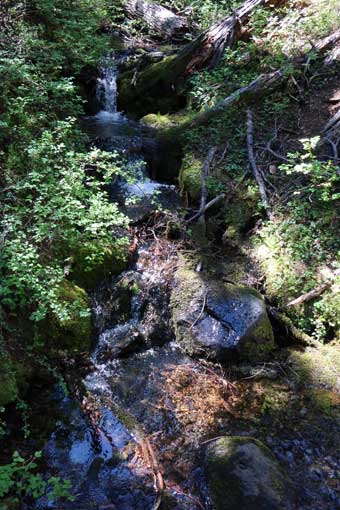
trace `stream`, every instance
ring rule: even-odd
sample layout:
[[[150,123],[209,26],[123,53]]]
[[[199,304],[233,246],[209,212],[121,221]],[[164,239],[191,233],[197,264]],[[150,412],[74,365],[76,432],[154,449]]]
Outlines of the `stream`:
[[[181,446],[185,432],[185,420],[180,422],[167,396],[169,384],[175,370],[195,370],[195,363],[182,352],[174,342],[169,313],[169,275],[176,263],[175,245],[169,241],[148,240],[142,243],[130,268],[119,276],[103,283],[93,296],[93,313],[98,339],[91,355],[91,372],[83,379],[84,397],[81,407],[73,398],[57,390],[54,399],[59,402],[59,419],[53,432],[43,450],[47,476],[58,476],[71,482],[74,501],[54,502],[43,496],[35,505],[35,509],[118,510],[150,510],[158,508],[165,481],[156,478],[166,477],[167,496],[171,501],[171,509],[202,508],[193,495],[202,483],[201,474],[191,453],[188,458],[181,458]],[[179,200],[175,186],[159,183],[150,178],[150,167],[147,161],[151,147],[154,151],[156,143],[139,123],[129,119],[117,109],[116,62],[112,58],[102,69],[97,85],[96,99],[102,107],[97,114],[84,119],[83,128],[97,146],[113,152],[118,151],[127,158],[129,171],[135,179],[116,179],[111,187],[111,198],[119,203],[132,222],[140,221],[160,204],[164,207],[175,207]],[[164,465],[157,465],[160,456]],[[196,443],[197,438],[193,437],[189,442]]]

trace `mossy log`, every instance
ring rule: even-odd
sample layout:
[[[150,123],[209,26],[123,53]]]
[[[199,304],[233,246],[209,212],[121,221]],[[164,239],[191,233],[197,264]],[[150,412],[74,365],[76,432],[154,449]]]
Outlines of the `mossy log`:
[[[288,79],[291,74],[291,69],[300,69],[305,65],[309,58],[308,52],[304,58],[298,58],[287,61],[286,66],[273,72],[260,75],[247,85],[238,89],[226,98],[220,101],[214,106],[204,111],[198,115],[184,127],[191,128],[206,124],[210,120],[224,114],[229,108],[239,103],[245,103],[258,98],[276,89],[284,83]],[[333,48],[340,40],[340,29],[330,36],[324,38],[317,42],[313,48],[320,56],[328,50]],[[325,63],[328,62],[326,57]]]
[[[188,21],[185,17],[176,15],[170,10],[165,8],[160,5],[142,0],[126,0],[124,7],[129,17],[141,19],[154,31],[161,34],[163,36],[171,38],[182,33],[184,33],[189,30],[189,25]]]
[[[255,8],[264,4],[269,4],[268,0],[248,0],[231,14],[227,16],[202,33],[192,42],[184,46],[178,54],[169,56],[158,62],[149,66],[138,73],[131,71],[122,74],[119,79],[119,105],[121,109],[139,116],[152,112],[168,113],[185,106],[185,99],[181,94],[181,84],[183,80],[197,70],[207,66],[213,67],[217,64],[226,47],[231,47],[240,39],[242,32],[242,25],[246,23]],[[282,4],[282,0],[272,0],[270,5]]]

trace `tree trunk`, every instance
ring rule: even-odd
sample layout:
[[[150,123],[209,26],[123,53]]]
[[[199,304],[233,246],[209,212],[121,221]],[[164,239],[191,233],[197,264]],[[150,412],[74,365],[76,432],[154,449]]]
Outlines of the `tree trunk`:
[[[124,73],[119,79],[120,89],[119,102],[122,109],[139,116],[155,111],[166,113],[179,106],[183,107],[178,89],[182,80],[197,70],[208,65],[212,67],[217,64],[225,48],[233,46],[240,38],[242,25],[247,22],[254,9],[261,5],[268,4],[269,0],[246,0],[242,6],[235,10],[233,14],[226,17],[216,23],[190,43],[184,46],[178,54],[167,57],[160,62],[150,65],[136,75],[131,72]],[[285,0],[271,0],[270,5],[279,5]],[[135,85],[135,89],[131,89],[131,82]],[[131,112],[131,104],[135,109]]]
[[[248,21],[250,15],[254,10],[258,6],[268,2],[268,0],[247,0],[244,4],[233,12],[233,14],[224,18],[210,27],[191,43],[185,46],[176,58],[177,62],[177,67],[183,76],[191,74],[198,69],[208,65],[213,68],[219,61],[225,48],[233,46],[240,37],[242,25]]]
[[[149,28],[162,35],[171,38],[189,30],[189,24],[186,18],[175,14],[171,11],[159,5],[141,0],[127,0],[124,7],[128,15],[133,18],[138,18],[143,20],[147,24]]]

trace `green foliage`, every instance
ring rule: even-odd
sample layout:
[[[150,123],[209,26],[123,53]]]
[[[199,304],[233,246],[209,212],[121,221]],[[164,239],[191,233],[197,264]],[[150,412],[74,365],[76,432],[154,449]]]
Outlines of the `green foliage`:
[[[65,278],[72,277],[75,256],[83,252],[82,270],[88,273],[103,262],[109,250],[118,259],[124,256],[126,240],[120,229],[126,226],[126,219],[108,199],[108,182],[121,170],[117,156],[96,150],[86,153],[85,137],[77,128],[75,119],[82,113],[82,101],[75,80],[86,66],[95,65],[110,45],[110,39],[101,31],[109,15],[106,0],[94,3],[89,0],[32,0],[26,4],[5,2],[2,15],[6,20],[5,29],[0,38],[0,77],[2,85],[2,106],[0,112],[0,164],[2,168],[1,223],[2,232],[0,262],[1,277],[0,296],[7,311],[14,312],[18,307],[30,310],[32,320],[41,321],[49,312],[63,322],[71,318],[73,304],[61,299],[59,289]],[[88,309],[78,311],[88,315]]]
[[[281,169],[295,184],[287,206],[281,208],[280,214],[261,229],[257,245],[258,257],[267,277],[267,293],[281,302],[287,302],[292,298],[314,288],[327,279],[332,271],[339,266],[340,243],[338,233],[338,218],[337,213],[340,203],[340,177],[336,168],[331,160],[319,161],[315,152],[319,138],[302,140],[304,151],[288,154],[289,163],[281,165]],[[301,326],[306,328],[320,340],[340,335],[340,324],[338,311],[339,301],[339,291],[338,282],[335,282],[328,292],[324,293],[320,299],[296,311]]]
[[[38,465],[36,461],[41,458],[41,452],[35,452],[32,458],[24,460],[17,451],[13,453],[12,463],[0,466],[0,499],[8,495],[14,494],[21,499],[28,496],[37,499],[46,493],[49,499],[53,500],[57,498],[66,498],[70,501],[75,500],[70,494],[71,485],[69,480],[63,480],[58,477],[52,477],[45,481],[40,473],[36,472]]]
[[[3,250],[3,263],[5,267],[5,277],[1,286],[1,294],[7,306],[38,304],[31,316],[32,320],[41,320],[49,310],[64,321],[67,317],[68,309],[57,301],[57,293],[61,282],[70,270],[72,256],[81,249],[87,248],[86,269],[90,269],[101,262],[105,254],[104,248],[109,244],[123,247],[125,238],[111,239],[114,228],[125,224],[124,217],[119,213],[115,204],[109,203],[105,187],[118,171],[114,158],[109,154],[95,150],[87,154],[74,152],[66,142],[68,135],[73,129],[74,123],[70,120],[61,122],[52,130],[45,130],[42,135],[26,147],[25,153],[20,156],[24,158],[28,169],[26,175],[13,186],[3,205],[4,218],[2,223],[5,239]]]
[[[178,12],[178,11],[183,12],[199,25],[201,29],[206,29],[213,23],[227,15],[242,2],[237,0],[183,0],[165,0],[164,5]]]

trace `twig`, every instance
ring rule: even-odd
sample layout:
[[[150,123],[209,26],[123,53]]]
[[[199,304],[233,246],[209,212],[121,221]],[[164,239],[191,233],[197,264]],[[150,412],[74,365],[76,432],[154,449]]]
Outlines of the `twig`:
[[[206,180],[208,176],[211,164],[216,152],[216,147],[210,149],[207,156],[203,166],[201,180],[201,194],[200,211],[204,211],[206,205],[207,195],[207,189]]]
[[[275,158],[280,159],[286,162],[289,162],[288,158],[285,157],[281,155],[275,151],[269,146],[270,142],[268,142],[268,143],[265,147],[261,146],[258,146],[260,149],[268,152],[274,156]]]
[[[269,218],[271,218],[271,214],[269,208],[267,193],[263,179],[257,167],[254,152],[253,119],[252,111],[249,108],[247,111],[247,138],[248,156],[251,167],[255,178],[259,187],[261,197],[263,205]]]
[[[206,202],[207,200],[207,194],[208,192],[206,182],[209,173],[210,167],[216,152],[216,147],[212,147],[214,148],[210,148],[204,163],[201,176],[201,194],[200,207],[198,213],[193,216],[193,217],[186,221],[186,223],[191,223],[194,219],[199,218],[203,215],[203,217],[207,206]],[[211,207],[210,203],[207,204]]]
[[[202,307],[200,313],[193,323],[191,325],[190,330],[196,325],[202,316],[203,313],[206,305],[208,291],[207,293],[206,291],[204,295]]]

